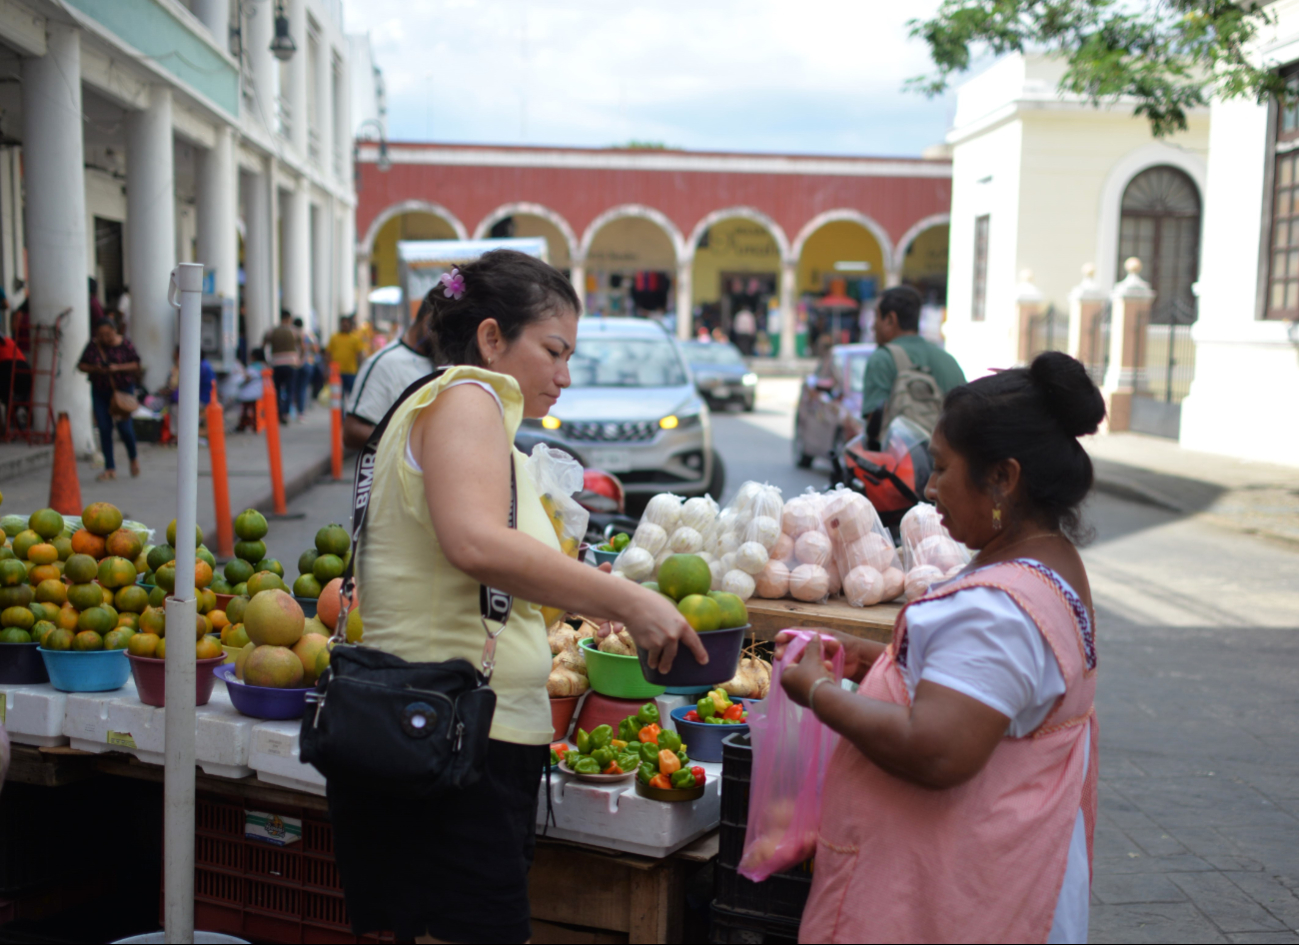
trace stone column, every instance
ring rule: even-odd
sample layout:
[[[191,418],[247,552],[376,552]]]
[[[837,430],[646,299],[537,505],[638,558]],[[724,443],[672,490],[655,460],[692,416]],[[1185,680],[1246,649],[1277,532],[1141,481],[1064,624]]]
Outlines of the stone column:
[[[219,46],[224,50],[229,50],[229,40],[230,0],[194,0],[192,10],[208,29]]]
[[[581,308],[579,315],[584,315],[586,303],[585,280],[585,261],[573,258],[570,263],[570,281],[578,297]]]
[[[298,48],[288,64],[289,86],[283,93],[289,104],[291,117],[290,139],[299,158],[304,162],[308,160],[308,145],[307,83],[315,79],[307,71],[307,31],[306,0],[287,0],[286,9],[289,21],[290,35]],[[268,1],[267,7],[272,8]]]
[[[228,298],[236,298],[238,293],[238,236],[236,224],[238,193],[238,172],[234,158],[233,130],[228,126],[222,125],[217,128],[213,149],[198,152],[197,185],[197,223],[198,261],[215,274],[215,294]]]
[[[687,340],[693,337],[693,258],[683,261],[678,261],[676,275],[677,338]]]
[[[178,315],[167,299],[171,271],[175,264],[176,229],[171,90],[166,85],[152,85],[146,109],[128,114],[126,123],[127,153],[127,248],[132,305],[131,328],[135,345],[140,354],[145,373],[144,384],[154,390],[165,382],[172,366]]]
[[[372,321],[372,313],[368,297],[371,290],[370,279],[370,258],[368,254],[363,253],[358,250],[355,254],[354,269],[356,286],[355,309],[358,321]],[[409,307],[408,302],[403,302]]]
[[[288,310],[293,316],[308,319],[311,299],[311,246],[307,182],[303,178],[292,191],[281,191],[283,239],[282,307]]]
[[[244,290],[246,342],[250,356],[261,344],[266,333],[276,322],[273,300],[272,251],[273,206],[268,176],[263,173],[244,175],[245,265],[246,280]]]
[[[71,310],[62,321],[58,366],[52,365],[48,348],[42,351],[37,368],[56,367],[53,397],[55,417],[61,412],[69,413],[76,452],[83,455],[95,450],[90,390],[86,376],[75,367],[89,338],[87,267],[87,222],[83,160],[83,130],[79,31],[51,21],[47,23],[47,55],[22,60],[23,154],[25,171],[28,292],[32,324],[52,326],[62,311]],[[37,376],[33,399],[45,399],[40,387],[48,380]],[[34,416],[35,429],[45,431],[46,416]]]
[[[1104,353],[1097,348],[1099,337],[1098,322],[1104,315],[1105,293],[1094,280],[1095,264],[1087,263],[1082,268],[1083,279],[1069,294],[1070,315],[1069,324],[1068,352],[1090,370],[1097,370],[1104,361]]]
[[[1109,362],[1102,387],[1108,410],[1108,428],[1111,432],[1130,430],[1132,398],[1145,388],[1144,352],[1149,313],[1156,292],[1139,275],[1143,264],[1135,257],[1131,257],[1123,264],[1128,275],[1115,286],[1111,294],[1111,317]]]
[[[790,361],[797,356],[796,344],[797,330],[797,260],[784,260],[781,266],[780,289],[780,340],[779,359],[783,361]]]
[[[317,317],[316,330],[325,342],[337,327],[338,313],[332,289],[334,268],[332,264],[333,230],[333,198],[325,197],[322,203],[313,208],[312,244],[311,248],[312,282],[312,298]]]
[[[1026,365],[1031,360],[1031,328],[1033,319],[1042,312],[1043,295],[1032,282],[1033,276],[1031,270],[1024,269],[1020,274],[1020,280],[1016,287],[1016,364]]]
[[[268,1],[260,3],[241,3],[244,18],[244,51],[252,67],[254,99],[252,112],[263,124],[268,134],[274,135],[276,131],[275,114],[276,110],[275,91],[278,62],[269,49],[274,33],[274,4]]]
[[[320,166],[323,176],[331,180],[335,179],[333,168],[334,140],[333,133],[333,94],[332,71],[333,55],[327,34],[321,33],[317,58],[316,74],[308,79],[315,83],[318,114],[318,122],[317,129],[320,153]]]
[[[337,267],[338,279],[339,314],[351,314],[357,311],[356,282],[355,278],[356,268],[355,206],[343,205],[341,208],[339,246],[338,250],[339,262]]]

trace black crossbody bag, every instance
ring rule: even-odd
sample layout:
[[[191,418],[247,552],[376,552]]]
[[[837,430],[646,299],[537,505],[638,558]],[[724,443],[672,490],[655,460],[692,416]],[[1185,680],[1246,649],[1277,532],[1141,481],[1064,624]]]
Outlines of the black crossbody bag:
[[[480,615],[486,636],[479,670],[463,657],[439,662],[414,663],[367,647],[346,644],[345,626],[354,595],[354,570],[371,495],[378,444],[397,408],[439,373],[410,384],[374,430],[358,457],[353,488],[353,555],[344,571],[341,591],[342,605],[336,626],[330,664],[308,699],[300,734],[300,759],[315,766],[327,780],[354,784],[380,795],[422,799],[472,786],[485,772],[490,729],[497,697],[489,685],[495,661],[496,638],[504,629],[513,607],[513,596],[488,586],[480,586]],[[517,528],[517,483],[512,455],[509,527]],[[488,621],[500,624],[493,632]]]

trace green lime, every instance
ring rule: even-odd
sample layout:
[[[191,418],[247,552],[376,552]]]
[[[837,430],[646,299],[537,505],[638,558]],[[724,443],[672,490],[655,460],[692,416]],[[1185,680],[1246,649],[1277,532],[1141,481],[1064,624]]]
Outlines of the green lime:
[[[678,610],[697,633],[711,632],[720,629],[722,617],[722,611],[720,605],[714,600],[701,594],[691,594],[682,599],[678,604]]]

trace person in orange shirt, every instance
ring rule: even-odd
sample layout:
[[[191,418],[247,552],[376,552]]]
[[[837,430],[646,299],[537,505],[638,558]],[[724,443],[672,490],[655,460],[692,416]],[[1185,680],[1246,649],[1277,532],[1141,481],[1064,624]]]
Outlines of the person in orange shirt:
[[[325,351],[329,361],[338,364],[344,397],[350,396],[357,372],[367,356],[367,345],[360,333],[355,330],[354,321],[351,317],[344,317],[340,322],[339,330],[332,335]]]

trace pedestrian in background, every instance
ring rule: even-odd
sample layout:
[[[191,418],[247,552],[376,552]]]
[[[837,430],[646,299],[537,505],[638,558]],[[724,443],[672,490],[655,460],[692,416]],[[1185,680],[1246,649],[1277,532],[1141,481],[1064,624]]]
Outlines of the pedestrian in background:
[[[295,404],[299,422],[304,421],[308,403],[308,397],[314,373],[317,369],[317,360],[320,355],[320,347],[316,340],[314,333],[307,329],[302,318],[295,318],[293,322],[294,329],[299,339],[300,351],[300,364],[295,375]]]
[[[112,434],[115,425],[127,450],[131,477],[138,477],[140,470],[131,413],[138,405],[135,396],[140,374],[139,356],[129,340],[118,334],[113,324],[105,319],[96,324],[91,339],[81,354],[78,369],[90,376],[92,390],[92,402],[106,468],[97,477],[98,481],[114,480],[116,476]]]
[[[293,327],[291,313],[287,310],[281,310],[280,323],[266,335],[263,346],[268,350],[268,359],[271,364],[280,424],[287,424],[293,400],[296,372],[301,360],[299,338]]]
[[[343,429],[344,444],[349,448],[358,449],[364,446],[374,428],[409,385],[432,372],[432,338],[428,327],[433,305],[426,296],[415,320],[403,334],[365,361],[356,380],[353,396],[347,406]]]
[[[368,349],[366,340],[355,328],[354,318],[347,316],[340,320],[339,329],[331,336],[326,349],[327,360],[338,365],[344,398],[350,398],[359,368],[365,362]]]
[[[756,317],[750,309],[746,307],[740,310],[735,316],[733,324],[733,331],[735,338],[735,343],[744,356],[748,357],[753,355],[757,331]]]

